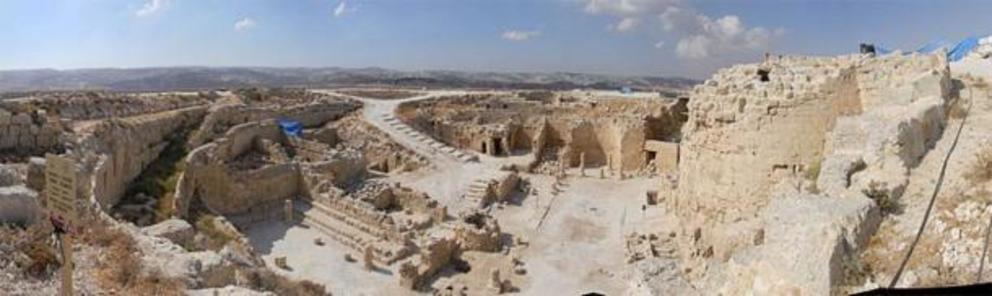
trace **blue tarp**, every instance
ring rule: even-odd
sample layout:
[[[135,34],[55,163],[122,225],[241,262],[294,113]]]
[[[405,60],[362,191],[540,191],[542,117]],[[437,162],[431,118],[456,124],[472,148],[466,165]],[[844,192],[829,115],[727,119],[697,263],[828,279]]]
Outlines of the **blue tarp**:
[[[979,42],[979,38],[973,36],[965,39],[960,42],[951,49],[948,53],[948,61],[957,61],[963,58],[977,47]]]
[[[954,45],[953,43],[943,39],[937,39],[929,42],[923,45],[915,51],[924,54],[929,54],[937,51],[943,48],[948,49],[952,48]]]
[[[876,54],[881,55],[886,55],[893,52],[893,51],[875,44],[875,50]]]
[[[300,122],[287,119],[278,119],[278,123],[281,128],[285,134],[291,136],[296,137],[300,137],[303,129],[302,125]]]

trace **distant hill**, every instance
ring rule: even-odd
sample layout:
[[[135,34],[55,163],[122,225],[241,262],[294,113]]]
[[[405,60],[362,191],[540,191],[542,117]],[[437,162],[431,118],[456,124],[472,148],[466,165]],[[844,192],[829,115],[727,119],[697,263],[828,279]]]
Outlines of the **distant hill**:
[[[687,89],[698,82],[692,79],[637,76],[618,76],[572,73],[517,73],[438,71],[400,71],[378,68],[363,68],[357,69],[335,68],[202,67],[170,67],[164,68],[102,69],[54,70],[49,69],[0,71],[0,92],[95,89],[118,91],[143,91],[188,90],[258,86],[265,87],[331,87],[367,85],[438,88],[446,87],[481,88],[520,88],[569,89],[580,88],[615,89],[625,86],[641,90],[674,91]]]

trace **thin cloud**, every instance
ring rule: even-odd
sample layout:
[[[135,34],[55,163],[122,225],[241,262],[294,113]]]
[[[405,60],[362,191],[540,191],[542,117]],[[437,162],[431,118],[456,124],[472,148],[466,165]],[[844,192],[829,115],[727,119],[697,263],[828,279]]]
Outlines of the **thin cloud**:
[[[170,0],[150,0],[143,5],[139,10],[135,12],[135,16],[141,17],[153,14],[163,9],[169,5]]]
[[[506,40],[517,42],[526,41],[530,39],[535,38],[541,34],[541,32],[536,30],[532,31],[518,31],[515,30],[511,31],[507,31],[502,34],[502,38]]]
[[[237,31],[243,31],[248,30],[253,28],[257,25],[255,21],[250,18],[246,17],[239,20],[234,24],[234,29]]]
[[[349,12],[351,12],[350,11],[347,5],[346,1],[341,1],[335,8],[333,11],[333,15],[335,18],[340,17]]]
[[[626,17],[622,19],[616,24],[611,26],[614,31],[621,32],[625,32],[630,31],[636,27],[640,22],[640,18],[630,17]]]

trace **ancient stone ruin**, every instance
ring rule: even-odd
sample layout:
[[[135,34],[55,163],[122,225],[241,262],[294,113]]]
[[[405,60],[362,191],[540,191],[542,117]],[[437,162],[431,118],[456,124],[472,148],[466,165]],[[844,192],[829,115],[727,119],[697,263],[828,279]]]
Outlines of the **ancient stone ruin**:
[[[858,292],[889,285],[911,242],[936,184],[941,181],[931,222],[897,284],[904,287],[966,283],[983,263],[984,222],[992,212],[986,201],[992,157],[986,126],[992,123],[989,77],[973,75],[941,53],[817,57],[768,55],[763,62],[727,67],[691,89],[673,92],[625,92],[594,90],[494,90],[371,88],[247,88],[190,92],[38,92],[0,102],[0,222],[11,227],[0,234],[0,273],[14,280],[0,285],[15,294],[55,294],[60,280],[53,272],[66,267],[44,241],[52,235],[46,155],[69,159],[78,181],[75,191],[79,222],[73,226],[76,274],[76,286],[82,294],[141,294],[167,290],[209,294],[482,295],[517,293],[524,295],[740,295],[820,295]]]

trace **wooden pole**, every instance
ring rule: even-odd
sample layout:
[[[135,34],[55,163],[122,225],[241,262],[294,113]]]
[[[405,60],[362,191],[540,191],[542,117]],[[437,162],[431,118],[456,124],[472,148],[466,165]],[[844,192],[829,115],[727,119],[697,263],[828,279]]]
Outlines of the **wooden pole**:
[[[62,248],[63,257],[62,274],[62,286],[60,295],[65,296],[70,296],[74,295],[73,284],[73,276],[74,264],[72,254],[71,238],[68,234],[62,233],[60,237]]]

